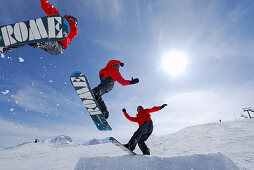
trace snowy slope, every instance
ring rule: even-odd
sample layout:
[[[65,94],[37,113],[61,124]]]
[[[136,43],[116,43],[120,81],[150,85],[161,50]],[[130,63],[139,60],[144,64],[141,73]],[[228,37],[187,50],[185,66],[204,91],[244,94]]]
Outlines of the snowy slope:
[[[183,166],[186,168],[207,169],[207,167],[200,168],[200,166],[206,166],[199,162],[205,161],[209,167],[224,169],[237,169],[234,163],[241,169],[254,169],[254,154],[253,150],[254,146],[253,142],[254,136],[252,129],[254,129],[254,120],[244,120],[242,121],[237,121],[221,123],[213,123],[190,127],[184,129],[176,133],[167,136],[159,137],[152,136],[147,143],[151,150],[152,156],[140,156],[142,155],[132,156],[126,155],[126,153],[114,145],[110,143],[86,146],[70,143],[63,145],[53,145],[42,142],[37,144],[33,143],[24,144],[10,149],[0,150],[0,169],[70,169],[86,167],[86,169],[96,169],[103,165],[103,169],[112,169],[112,164],[102,164],[111,160],[116,168],[123,167],[123,165],[138,167],[144,165],[150,167],[157,167],[161,169],[173,168],[173,165]],[[138,148],[135,150],[140,153]],[[125,140],[120,142],[125,142],[129,140]],[[231,159],[230,161],[227,157]]]
[[[176,156],[188,154],[211,153],[215,153],[220,152],[224,155],[230,158],[240,167],[254,170],[254,120],[241,120],[239,121],[228,122],[220,123],[213,123],[201,125],[196,126],[188,127],[176,133],[166,136],[158,138],[148,141],[148,145],[149,145],[153,148],[153,152],[155,155],[166,156]]]

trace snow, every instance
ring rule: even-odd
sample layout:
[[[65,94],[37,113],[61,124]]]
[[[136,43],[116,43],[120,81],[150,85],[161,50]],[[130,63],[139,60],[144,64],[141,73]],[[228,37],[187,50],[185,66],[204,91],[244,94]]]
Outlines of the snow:
[[[24,62],[24,59],[21,57],[19,57],[19,61],[20,63]]]
[[[109,157],[103,157],[81,158],[74,169],[76,170],[85,170],[89,169],[98,170],[104,169],[105,170],[122,170],[126,169],[145,170],[164,170],[162,169],[171,170],[189,170],[194,169],[201,170],[205,168],[207,170],[238,170],[239,168],[228,158],[219,153],[218,154],[196,155],[183,156],[175,157],[168,157],[146,156],[139,155],[135,156],[129,155],[125,156]]]
[[[4,59],[5,59],[5,57],[3,53],[2,52],[0,57]]]
[[[0,92],[4,95],[5,95],[9,93],[11,91],[7,90],[4,90],[6,91]]]
[[[202,169],[229,170],[233,169],[250,170],[254,169],[254,130],[254,120],[236,120],[238,121],[205,124],[189,127],[183,129],[176,133],[160,137],[152,136],[148,139],[147,144],[151,151],[151,156],[142,156],[138,146],[135,151],[139,155],[129,155],[124,151],[111,143],[106,143],[90,145],[75,144],[70,137],[62,135],[58,136],[35,143],[27,143],[11,148],[0,150],[0,169],[48,169],[87,169],[85,170],[94,169],[158,169],[197,170]],[[119,139],[119,142],[126,143],[130,137],[123,139]],[[90,144],[94,141],[99,143],[104,140],[92,139]],[[117,136],[113,136],[117,139]]]

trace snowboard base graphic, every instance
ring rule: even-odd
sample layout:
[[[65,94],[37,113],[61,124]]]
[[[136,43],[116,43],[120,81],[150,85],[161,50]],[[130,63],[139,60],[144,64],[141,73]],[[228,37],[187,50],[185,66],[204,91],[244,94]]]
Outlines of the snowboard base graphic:
[[[79,96],[84,105],[95,124],[98,130],[103,131],[111,131],[112,129],[106,120],[99,107],[97,101],[96,101],[88,80],[84,74],[78,71],[72,73],[70,79],[73,86],[75,90]]]
[[[3,26],[0,27],[0,47],[16,46],[29,44],[30,43],[48,42],[55,41],[60,41],[64,39],[69,35],[70,31],[70,27],[68,22],[64,17],[57,15],[49,15],[51,16],[47,16],[35,19],[22,22],[20,22]]]
[[[130,150],[118,141],[113,137],[110,137],[109,140],[110,142],[119,147],[128,153],[134,155],[136,155],[136,153]]]

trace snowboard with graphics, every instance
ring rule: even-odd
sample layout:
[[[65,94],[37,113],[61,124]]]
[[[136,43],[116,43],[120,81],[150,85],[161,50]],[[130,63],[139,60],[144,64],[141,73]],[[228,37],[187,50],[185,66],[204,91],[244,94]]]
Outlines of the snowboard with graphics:
[[[80,98],[90,115],[96,126],[98,130],[103,131],[110,131],[112,130],[106,119],[103,115],[96,100],[95,99],[94,95],[90,86],[88,80],[84,74],[80,72],[77,71],[72,73],[70,79],[73,86]]]
[[[0,47],[16,46],[21,45],[25,45],[31,43],[47,42],[56,41],[60,41],[64,39],[69,35],[70,31],[70,27],[68,22],[64,17],[57,15],[49,15],[51,16],[47,16],[31,20],[3,26],[0,27]]]
[[[109,140],[110,142],[119,147],[130,154],[135,155],[136,155],[136,153],[130,150],[118,141],[113,137],[110,137]]]

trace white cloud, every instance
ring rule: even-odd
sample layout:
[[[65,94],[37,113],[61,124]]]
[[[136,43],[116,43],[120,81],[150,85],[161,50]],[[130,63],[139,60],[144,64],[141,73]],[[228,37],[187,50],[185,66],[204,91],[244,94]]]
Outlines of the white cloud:
[[[68,125],[60,123],[52,125],[51,127],[45,128],[41,128],[33,126],[25,125],[19,123],[15,123],[10,121],[4,120],[0,117],[0,135],[1,139],[0,144],[0,148],[12,147],[25,142],[33,142],[36,138],[40,140],[53,137],[53,136],[64,135],[70,136],[74,141],[75,142],[79,143],[83,143],[87,141],[88,140],[95,138],[104,138],[110,136],[109,132],[104,132],[103,134],[99,131],[97,130],[95,126],[79,126],[74,124],[72,125]],[[91,123],[90,119],[89,121],[86,125]]]
[[[0,118],[0,133],[1,139],[0,146],[1,148],[14,146],[20,144],[24,142],[30,142],[34,141],[35,138],[43,138],[51,136],[54,136],[55,132],[39,129],[25,125],[20,124],[11,122],[11,121],[4,120]]]
[[[27,109],[31,111],[33,111],[44,114],[52,114],[50,113],[58,114],[56,113],[61,114],[61,113],[70,111],[73,108],[77,109],[82,107],[82,103],[80,102],[75,102],[78,101],[78,97],[74,102],[70,99],[68,94],[66,94],[59,92],[52,88],[46,85],[41,84],[40,86],[32,85],[34,86],[26,86],[18,91],[13,97],[17,104],[25,109]],[[64,107],[60,110],[58,106],[57,108],[56,105],[60,105]],[[73,96],[75,95],[75,91],[73,91]]]
[[[216,122],[220,119],[223,121],[227,121],[237,119],[241,119],[240,116],[243,107],[249,107],[253,106],[253,99],[254,92],[251,90],[254,84],[250,83],[251,84],[244,84],[240,87],[228,86],[226,87],[205,89],[201,90],[196,90],[180,93],[174,95],[167,93],[160,95],[163,101],[169,105],[159,113],[155,113],[153,117],[155,123],[157,127],[155,131],[156,134],[168,134],[168,133],[190,125],[202,124],[203,123]]]

